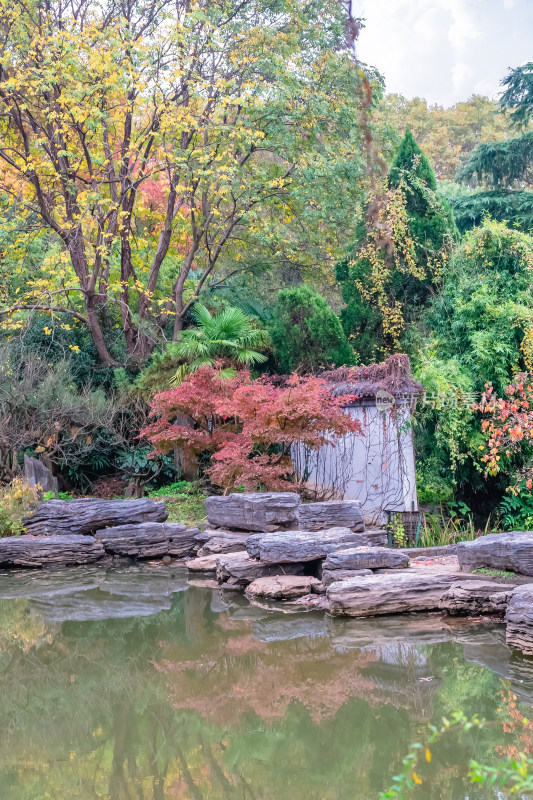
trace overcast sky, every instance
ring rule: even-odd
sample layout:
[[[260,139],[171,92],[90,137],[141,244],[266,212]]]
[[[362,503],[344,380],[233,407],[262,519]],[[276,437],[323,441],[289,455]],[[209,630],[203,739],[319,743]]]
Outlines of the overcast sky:
[[[426,98],[428,102],[449,106],[476,93],[497,96],[499,83],[509,67],[515,67],[533,59],[533,0],[353,0],[354,16],[365,17],[367,26],[359,34],[358,55],[361,60],[379,69],[385,79],[387,91],[400,93],[409,98],[417,96]]]

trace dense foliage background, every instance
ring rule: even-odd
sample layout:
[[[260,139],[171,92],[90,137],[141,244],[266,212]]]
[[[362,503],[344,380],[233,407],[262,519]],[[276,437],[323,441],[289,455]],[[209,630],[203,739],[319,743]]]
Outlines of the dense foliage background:
[[[151,446],[142,436],[155,393],[173,390],[203,367],[215,368],[231,381],[245,367],[254,379],[383,361],[391,353],[406,352],[431,401],[419,402],[415,417],[420,500],[478,516],[503,515],[508,525],[527,518],[533,499],[526,485],[511,502],[509,492],[529,455],[519,447],[504,468],[485,475],[482,395],[488,381],[499,396],[517,375],[533,370],[533,206],[531,199],[533,64],[519,66],[504,77],[500,103],[476,96],[447,109],[385,93],[382,76],[357,62],[355,43],[358,24],[345,4],[324,0],[293,4],[287,0],[214,3],[117,4],[109,15],[87,0],[78,16],[53,2],[37,27],[32,14],[39,3],[0,2],[6,35],[1,44],[0,89],[0,480],[6,485],[20,474],[24,454],[36,454],[58,474],[62,491],[140,492],[179,480],[184,464],[177,445],[151,460]],[[196,468],[207,477],[210,468],[197,453]]]

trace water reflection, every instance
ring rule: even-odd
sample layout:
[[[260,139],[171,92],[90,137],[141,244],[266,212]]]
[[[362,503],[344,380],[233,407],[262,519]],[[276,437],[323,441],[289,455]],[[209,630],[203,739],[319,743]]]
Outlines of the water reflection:
[[[0,573],[0,798],[10,800],[92,800],[99,797],[109,800],[280,800],[372,800],[388,785],[410,743],[424,737],[428,723],[459,709],[484,716],[490,723],[483,732],[445,741],[428,768],[417,796],[425,800],[498,797],[492,790],[472,790],[465,778],[467,758],[490,761],[496,757],[496,748],[516,746],[517,726],[503,733],[497,709],[510,702],[533,704],[533,674],[529,662],[512,655],[505,646],[503,627],[432,616],[357,620],[335,619],[314,611],[293,615],[251,606],[240,594],[188,586],[184,569],[145,564],[113,569],[77,568],[63,572]]]

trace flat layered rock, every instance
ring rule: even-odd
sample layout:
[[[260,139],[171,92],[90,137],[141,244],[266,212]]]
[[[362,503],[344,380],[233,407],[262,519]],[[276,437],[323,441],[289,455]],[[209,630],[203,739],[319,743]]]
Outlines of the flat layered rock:
[[[336,550],[328,555],[323,564],[323,568],[327,570],[353,570],[386,568],[387,569],[397,569],[409,567],[409,557],[400,551],[387,548],[375,547],[370,547],[359,547]]]
[[[23,523],[28,534],[37,535],[89,534],[104,528],[129,524],[138,524],[151,521],[156,522],[164,522],[168,515],[165,504],[148,498],[132,500],[113,500],[109,501],[98,499],[86,498],[72,501],[54,500],[48,501],[39,506],[32,515],[24,518]]]
[[[533,584],[526,584],[515,589],[508,603],[505,619],[507,625],[506,630],[506,642],[508,646],[521,651],[527,655],[533,655]]]
[[[217,560],[219,557],[216,553],[211,555],[205,556],[192,559],[186,562],[186,567],[190,572],[199,573],[215,573],[217,565]]]
[[[457,547],[455,544],[449,545],[422,547],[404,548],[400,548],[402,552],[406,553],[411,559],[419,557],[436,557],[451,556],[456,554]]]
[[[303,575],[304,569],[303,564],[286,564],[281,570],[279,565],[267,563],[250,557],[246,552],[226,554],[217,557],[216,568],[217,580],[230,585],[239,585],[244,586],[261,577],[278,575],[282,573],[294,575]]]
[[[202,528],[199,525],[199,531],[196,537],[199,547],[214,538],[239,538],[244,542],[251,532],[236,530],[232,530],[217,528]]]
[[[301,502],[297,493],[283,492],[281,493],[233,493],[226,496],[212,496],[205,499],[205,506],[209,525],[224,528],[252,531],[274,531],[279,529],[298,528],[298,512]]]
[[[359,544],[357,540],[358,534],[347,528],[339,527],[320,532],[300,531],[291,531],[262,534],[254,534],[249,537],[246,544],[246,548],[250,556],[270,564],[307,562],[324,558],[331,552],[350,545],[355,546]]]
[[[443,594],[441,601],[440,608],[452,615],[465,615],[476,616],[482,614],[488,614],[503,613],[515,588],[505,584],[500,584],[488,581],[469,580],[455,583]]]
[[[330,570],[323,567],[322,570],[322,584],[327,587],[334,582],[357,577],[372,576],[373,574],[371,569],[350,570],[348,569],[334,569]]]
[[[199,532],[198,528],[187,528],[185,525],[172,523],[162,523],[168,536],[168,547],[167,554],[175,558],[183,558],[193,556],[196,552],[198,544],[196,538]]]
[[[261,598],[273,600],[283,600],[292,599],[306,595],[316,591],[321,587],[320,581],[316,578],[308,576],[288,575],[277,575],[275,576],[258,578],[248,585],[244,594],[249,598]]]
[[[95,538],[102,543],[106,552],[115,555],[136,558],[155,558],[167,555],[177,558],[183,558],[194,554],[197,546],[196,537],[199,530],[195,528],[189,529],[184,525],[177,523],[165,523],[149,522],[136,525],[129,525],[117,526],[100,530],[95,533]]]
[[[231,533],[225,532],[223,536],[214,536],[206,541],[198,551],[199,556],[214,554],[222,554],[242,551],[245,547],[246,540],[250,534],[246,533]]]
[[[95,536],[96,540],[100,542],[108,553],[125,557],[146,558],[165,556],[168,552],[169,544],[169,535],[168,526],[163,523],[145,523],[137,525],[123,525],[96,531]]]
[[[329,529],[335,527],[345,527],[358,532],[364,531],[364,523],[360,504],[356,501],[330,501],[304,504],[299,507],[299,528],[306,531],[315,531]]]
[[[381,547],[388,547],[388,535],[387,530],[367,528],[363,533],[359,534],[358,545],[364,546]]]
[[[529,576],[533,576],[533,531],[496,534],[489,534],[467,542],[461,542],[457,544],[457,554],[461,568],[466,571],[486,567],[500,570],[511,571]]]
[[[26,536],[0,538],[0,566],[23,566],[30,567],[75,565],[95,562],[105,555],[105,550],[101,543],[91,536],[75,535],[62,535],[58,536],[40,536],[34,537]]]
[[[361,617],[433,610],[438,609],[443,595],[455,579],[442,574],[436,575],[419,571],[414,575],[392,572],[385,575],[352,578],[330,584],[326,593],[332,614]]]

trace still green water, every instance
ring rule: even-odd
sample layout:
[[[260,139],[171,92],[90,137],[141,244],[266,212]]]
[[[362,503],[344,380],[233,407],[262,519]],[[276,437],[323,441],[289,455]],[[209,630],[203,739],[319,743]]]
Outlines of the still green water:
[[[484,730],[447,738],[434,747],[431,764],[422,764],[416,798],[457,800],[505,797],[490,789],[472,788],[466,777],[468,758],[491,763],[514,748],[527,749],[533,739],[533,724],[523,724],[523,716],[533,717],[533,668],[528,661],[511,655],[505,646],[502,626],[461,621],[449,622],[438,616],[335,621],[320,613],[284,614],[249,605],[240,595],[202,586],[188,586],[184,569],[144,565],[112,569],[80,568],[59,572],[2,573],[0,581],[0,800],[169,800],[376,800],[396,773],[411,742],[425,740],[429,724],[461,708],[467,715],[478,713],[489,721]]]

